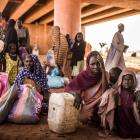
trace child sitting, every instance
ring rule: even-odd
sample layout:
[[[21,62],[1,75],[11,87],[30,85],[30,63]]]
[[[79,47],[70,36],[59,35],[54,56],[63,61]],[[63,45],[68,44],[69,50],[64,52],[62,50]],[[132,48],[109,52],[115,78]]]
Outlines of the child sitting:
[[[137,83],[136,81],[136,77],[134,73],[130,71],[124,70],[119,79],[118,86],[119,84],[118,95],[117,93],[119,100],[118,99],[117,117],[116,121],[117,123],[117,129],[119,136],[123,137],[124,138],[140,138],[140,116],[137,105],[136,100],[135,92]]]
[[[6,73],[8,73],[9,78],[9,82],[11,86],[13,84],[16,77],[18,73],[19,63],[18,51],[16,45],[12,43],[10,45],[9,43],[8,49],[9,47],[9,52],[7,53],[5,57],[6,59]]]

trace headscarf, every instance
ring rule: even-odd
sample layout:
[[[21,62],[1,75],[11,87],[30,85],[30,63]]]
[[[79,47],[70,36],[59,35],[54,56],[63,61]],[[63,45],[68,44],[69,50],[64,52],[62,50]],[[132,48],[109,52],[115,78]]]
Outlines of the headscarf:
[[[119,25],[118,23],[118,28],[121,28],[119,27],[124,26],[124,24],[120,23]]]
[[[66,88],[66,91],[69,92],[75,92],[81,90],[79,91],[83,91],[97,84],[100,80],[102,76],[102,73],[94,74],[92,73],[89,67],[89,62],[91,57],[97,56],[99,55],[100,57],[100,54],[96,51],[92,51],[88,56],[86,62],[87,67],[85,71],[81,72],[76,78],[72,80]]]
[[[36,84],[42,88],[42,90],[46,90],[48,89],[47,80],[47,76],[42,67],[39,61],[37,56],[30,54],[24,54],[22,58],[23,58],[23,61],[26,57],[26,55],[30,55],[33,61],[34,65],[34,71],[32,72],[23,67],[19,73],[16,79],[15,83],[18,85],[22,85],[24,81],[24,78],[28,77],[29,78],[35,81]]]
[[[128,74],[133,76],[134,84],[133,89],[135,89],[137,85],[137,81],[136,78],[135,73],[127,69],[125,69],[125,71],[124,69],[119,77],[118,82],[118,86],[120,87],[122,83],[123,78],[125,75],[129,75]]]
[[[17,22],[13,19],[9,19],[7,28],[9,29],[10,28],[14,28],[14,27],[16,23]]]
[[[26,54],[28,53],[28,52],[26,48],[21,46],[20,48],[19,46],[19,52],[18,50],[19,54],[21,60],[23,56],[21,55]]]
[[[80,42],[84,41],[84,38],[82,32],[78,32],[75,37],[75,42],[78,42],[77,37],[79,35],[83,36],[82,37],[82,41]]]

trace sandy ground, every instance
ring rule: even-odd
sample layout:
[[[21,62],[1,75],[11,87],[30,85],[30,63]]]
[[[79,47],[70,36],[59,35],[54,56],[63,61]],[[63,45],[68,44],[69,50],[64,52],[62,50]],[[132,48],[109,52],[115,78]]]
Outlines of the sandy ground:
[[[98,131],[96,128],[87,126],[80,126],[75,133],[68,134],[62,135],[51,132],[48,128],[47,122],[46,121],[46,117],[44,117],[39,124],[33,125],[19,125],[7,123],[0,126],[0,140],[105,140],[104,138],[98,137]],[[105,139],[108,140],[124,140],[116,136],[111,137],[111,136]],[[126,139],[129,140],[133,140],[131,139]],[[140,137],[139,139],[136,140],[140,140]]]

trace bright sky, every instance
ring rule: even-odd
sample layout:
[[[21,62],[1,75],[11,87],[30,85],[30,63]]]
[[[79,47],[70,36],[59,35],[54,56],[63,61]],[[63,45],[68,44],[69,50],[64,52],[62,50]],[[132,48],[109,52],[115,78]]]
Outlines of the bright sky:
[[[106,22],[92,25],[90,26],[86,26],[85,31],[85,35],[86,41],[90,43],[95,49],[100,50],[97,48],[101,48],[99,46],[99,42],[106,42],[109,47],[112,40],[114,34],[117,30],[117,26],[119,23],[123,23],[125,26],[125,31],[123,32],[125,44],[129,46],[129,50],[127,51],[133,51],[137,50],[140,51],[140,15],[136,15],[134,16],[128,17]]]

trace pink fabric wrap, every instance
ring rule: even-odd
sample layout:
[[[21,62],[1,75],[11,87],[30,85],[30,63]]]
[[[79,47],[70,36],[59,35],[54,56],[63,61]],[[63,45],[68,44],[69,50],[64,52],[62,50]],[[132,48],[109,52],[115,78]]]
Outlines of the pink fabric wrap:
[[[35,123],[39,121],[40,120],[39,115],[39,114],[41,110],[41,104],[43,99],[42,95],[41,95],[34,89],[33,88],[33,87],[27,85],[24,85],[20,86],[20,88],[21,91],[19,95],[19,99],[15,102],[13,107],[8,117],[11,122],[20,123]]]
[[[8,74],[6,73],[2,73],[1,71],[0,76],[0,98],[5,92],[6,94],[6,90],[7,91],[9,87],[8,80]]]

